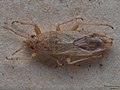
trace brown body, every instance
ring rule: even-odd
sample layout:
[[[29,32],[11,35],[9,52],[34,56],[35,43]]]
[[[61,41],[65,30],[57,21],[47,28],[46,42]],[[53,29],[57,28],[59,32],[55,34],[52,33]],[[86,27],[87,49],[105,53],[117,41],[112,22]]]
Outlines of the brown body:
[[[30,49],[33,53],[31,56],[33,57],[37,55],[39,53],[44,53],[56,58],[59,65],[61,65],[61,63],[59,61],[58,57],[61,56],[65,57],[66,59],[65,61],[69,64],[73,64],[87,59],[101,57],[103,52],[112,46],[112,39],[102,34],[97,33],[93,33],[87,34],[86,35],[82,33],[77,31],[77,29],[79,25],[78,23],[74,26],[73,27],[71,30],[67,31],[61,31],[60,29],[60,25],[64,24],[73,20],[79,19],[78,18],[67,21],[61,24],[58,24],[56,28],[56,31],[52,31],[41,33],[41,32],[37,25],[28,23],[24,23],[19,21],[14,21],[13,23],[15,22],[23,24],[27,24],[34,25],[35,29],[34,28],[36,35],[26,36],[21,35],[19,36],[23,36],[26,40],[23,41],[24,44],[23,44],[22,48],[26,48],[26,47]],[[107,24],[95,24],[93,25],[102,26],[110,26],[111,28],[113,27]],[[78,57],[78,59],[76,60],[71,60],[72,57]],[[14,54],[20,50],[19,48]],[[91,25],[93,24],[88,24]],[[87,23],[86,25],[88,25]]]
[[[91,53],[91,54],[103,51],[107,49],[112,46],[112,39],[105,36],[97,35],[96,34],[98,33],[93,33],[88,35],[84,35],[79,32],[75,31],[77,32],[72,31],[66,32],[68,33],[57,31],[52,31],[44,33],[43,33],[38,36],[31,37],[28,39],[24,41],[24,42],[26,46],[27,47],[28,47],[32,50],[37,52],[41,52],[51,54],[56,54],[57,56],[57,54],[61,55],[59,54],[65,55],[69,55],[71,54],[73,56],[80,56],[86,52],[87,53]],[[69,34],[71,33],[75,33],[73,35]]]

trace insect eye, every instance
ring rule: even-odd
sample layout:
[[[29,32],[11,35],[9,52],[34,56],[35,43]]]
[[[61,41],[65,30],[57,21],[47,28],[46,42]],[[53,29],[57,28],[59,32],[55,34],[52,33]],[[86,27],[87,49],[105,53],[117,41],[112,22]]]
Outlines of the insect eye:
[[[34,38],[35,36],[36,35],[31,35],[31,38]]]

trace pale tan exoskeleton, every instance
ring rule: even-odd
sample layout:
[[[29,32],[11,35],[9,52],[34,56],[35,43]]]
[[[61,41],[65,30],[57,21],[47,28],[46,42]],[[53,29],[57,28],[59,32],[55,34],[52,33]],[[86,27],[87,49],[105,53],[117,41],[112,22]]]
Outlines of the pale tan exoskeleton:
[[[58,57],[61,56],[65,57],[65,61],[64,59],[62,60],[69,64],[74,64],[78,62],[92,58],[95,58],[102,57],[103,52],[105,51],[112,46],[113,40],[114,39],[110,38],[103,34],[95,33],[95,32],[85,35],[81,35],[80,32],[77,31],[77,29],[79,26],[80,25],[87,25],[104,26],[108,26],[112,28],[112,29],[114,28],[110,25],[106,24],[90,24],[80,23],[76,21],[77,19],[83,19],[78,17],[67,21],[60,24],[57,24],[56,29],[56,31],[52,31],[41,33],[41,31],[39,27],[35,24],[33,23],[17,21],[13,21],[12,24],[17,23],[19,23],[27,25],[32,25],[34,26],[34,30],[36,34],[35,35],[27,36],[22,35],[18,33],[11,28],[7,26],[3,27],[7,29],[8,29],[14,33],[24,38],[23,45],[20,49],[16,50],[12,55],[13,55],[17,52],[24,48],[28,48],[34,53],[31,55],[31,59],[32,58],[39,54],[39,52],[41,52],[49,55],[55,58],[56,58],[57,63],[60,65],[62,65],[59,60]],[[71,21],[75,21],[74,20],[77,22],[76,23],[71,30],[67,31],[63,31],[60,29],[60,25],[65,24]],[[5,57],[9,60],[19,59],[18,57],[14,58]],[[73,58],[71,57],[78,57],[78,59],[72,60]]]

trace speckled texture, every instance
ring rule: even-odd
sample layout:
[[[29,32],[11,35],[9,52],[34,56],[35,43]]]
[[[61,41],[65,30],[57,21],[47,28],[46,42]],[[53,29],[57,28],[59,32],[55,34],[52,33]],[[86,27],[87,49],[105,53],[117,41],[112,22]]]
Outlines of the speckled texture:
[[[48,90],[78,90],[112,90],[112,88],[115,88],[119,90],[120,86],[120,38],[120,0],[0,0],[0,57],[1,55],[0,64],[0,90],[14,90]],[[46,31],[55,30],[55,25],[56,23],[64,21],[79,15],[83,18],[84,18],[84,22],[91,23],[105,23],[113,25],[114,29],[114,30],[111,29],[107,27],[101,27],[85,26],[84,29],[101,32],[105,33],[114,39],[114,43],[113,46],[107,55],[106,55],[102,58],[93,60],[89,60],[82,62],[77,65],[67,65],[60,67],[56,67],[54,64],[46,63],[49,59],[49,58],[44,61],[44,57],[40,57],[40,61],[32,60],[21,61],[23,60],[17,61],[9,61],[5,60],[3,56],[9,56],[14,51],[21,45],[23,39],[9,32],[6,31],[8,30],[3,29],[4,22],[8,22],[9,23],[14,20],[31,20],[33,21],[40,26],[42,31],[44,32]],[[18,24],[20,29],[18,31],[25,34],[29,34],[33,33],[32,27],[25,27]],[[26,56],[26,54],[21,51],[21,52],[16,55],[20,56]]]

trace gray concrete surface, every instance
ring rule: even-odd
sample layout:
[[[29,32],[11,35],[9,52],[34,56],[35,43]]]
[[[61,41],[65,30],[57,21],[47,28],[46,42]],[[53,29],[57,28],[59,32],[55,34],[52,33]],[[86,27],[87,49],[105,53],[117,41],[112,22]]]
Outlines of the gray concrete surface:
[[[0,90],[55,90],[91,90],[120,90],[120,38],[120,0],[0,0],[0,57],[1,55],[0,64]],[[94,60],[89,60],[79,63],[76,65],[67,65],[60,67],[56,68],[56,64],[51,64],[48,59],[45,60],[44,57],[40,57],[40,61],[34,60],[22,61],[24,60],[14,61],[9,61],[5,60],[3,56],[9,56],[14,51],[21,45],[23,39],[13,34],[2,28],[4,24],[4,22],[8,22],[9,23],[14,20],[31,20],[38,24],[41,28],[43,32],[53,30],[55,30],[55,23],[61,22],[69,19],[79,15],[83,18],[84,18],[84,22],[91,23],[105,23],[113,25],[114,29],[113,31],[112,29],[105,27],[98,27],[89,26],[84,27],[85,29],[93,31],[103,32],[105,33],[114,39],[114,43],[112,48],[110,49],[109,53],[102,58]],[[18,24],[20,29],[18,31],[25,34],[29,34],[33,33],[32,27],[25,27]],[[24,51],[17,54],[19,56],[27,56],[25,55]]]

